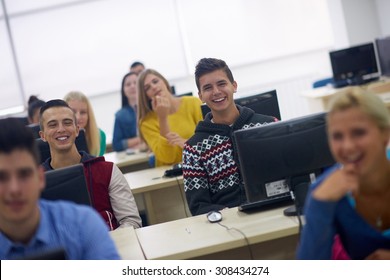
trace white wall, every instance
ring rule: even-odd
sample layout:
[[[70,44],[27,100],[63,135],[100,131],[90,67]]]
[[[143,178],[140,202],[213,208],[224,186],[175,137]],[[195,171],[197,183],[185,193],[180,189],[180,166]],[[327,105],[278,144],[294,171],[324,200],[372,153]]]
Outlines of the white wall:
[[[278,88],[285,80],[288,85],[290,81],[301,80],[300,87],[292,86],[290,93],[285,87],[282,99],[278,90],[281,113],[283,119],[288,119],[309,113],[308,102],[299,95],[300,91],[311,87],[311,82],[322,78],[331,76],[331,68],[328,55],[328,49],[319,49],[314,51],[271,59],[240,66],[233,66],[232,70],[239,87],[238,95],[245,95],[250,92]],[[389,18],[385,12],[377,13],[375,11],[389,11],[388,6],[390,1],[373,0],[327,0],[332,31],[333,41],[332,49],[337,49],[372,40],[377,36],[382,36],[387,34],[382,32],[389,24]],[[108,135],[112,135],[112,127],[114,120],[112,112],[115,112],[114,99],[116,98],[119,107],[119,93],[93,97],[92,101],[97,111],[99,123]],[[196,88],[193,75],[189,75],[187,78],[169,80],[176,86],[177,93],[191,91],[196,95]],[[363,30],[361,34],[358,32],[360,24],[365,22],[373,30]],[[293,97],[288,100],[288,94]],[[357,14],[361,15],[365,15],[358,18]],[[369,13],[364,14],[365,9]]]
[[[378,15],[377,10],[376,1],[368,0],[342,0],[345,22],[347,26],[348,33],[348,37],[350,45],[355,45],[372,41],[377,37],[381,36],[380,29],[380,22],[378,19]]]
[[[21,0],[6,0],[15,16],[11,20],[24,79],[30,80],[26,87],[26,94],[43,93],[43,98],[61,98],[68,90],[79,89],[89,94],[100,126],[111,140],[115,112],[120,106],[120,82],[131,61],[140,60],[162,72],[176,88],[177,94],[192,91],[196,96],[196,88],[192,72],[197,59],[204,56],[213,56],[225,59],[232,69],[239,86],[238,96],[277,88],[282,117],[286,119],[309,113],[307,106],[299,94],[302,90],[310,88],[313,80],[331,76],[331,70],[328,55],[329,49],[343,48],[358,42],[372,40],[375,36],[386,35],[389,29],[389,19],[385,11],[389,9],[389,0],[327,0],[323,1],[301,0],[216,0],[212,1],[200,0],[166,0],[163,5],[161,0],[138,1],[134,0],[93,1],[47,0],[31,1]],[[28,8],[48,7],[54,3],[69,3],[58,9],[29,14],[24,11]],[[9,80],[4,80],[4,75],[0,77],[1,86],[14,85],[15,76],[10,66],[4,72],[0,66],[0,72],[9,76]],[[7,46],[3,52],[0,45],[0,56],[10,60],[10,52]],[[125,9],[111,8],[111,3],[120,3]],[[124,30],[122,25],[131,18],[131,25]],[[0,36],[4,36],[5,28],[3,23],[0,27]],[[103,41],[94,35],[104,34],[108,36]],[[53,49],[58,51],[59,57],[49,53]],[[219,4],[226,8],[222,14],[219,9]],[[26,40],[23,34],[27,29],[29,36]],[[28,3],[33,6],[17,8]],[[163,32],[167,29],[170,33],[170,37]],[[152,5],[147,5],[153,1],[159,9]],[[153,42],[143,46],[144,41]],[[76,54],[76,50],[82,50],[81,54]],[[9,88],[6,92],[18,90]],[[110,21],[112,14],[117,16]],[[311,12],[304,8],[311,7]],[[96,31],[92,26],[99,26]],[[42,63],[50,57],[49,62]]]
[[[376,8],[378,16],[381,36],[390,36],[390,15],[389,17],[390,9],[390,1],[386,0],[375,0],[376,4]]]

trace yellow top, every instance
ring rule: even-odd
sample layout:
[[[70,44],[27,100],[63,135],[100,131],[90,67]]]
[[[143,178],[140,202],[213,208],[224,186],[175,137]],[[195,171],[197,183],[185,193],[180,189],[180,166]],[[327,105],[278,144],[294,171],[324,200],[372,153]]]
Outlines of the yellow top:
[[[175,164],[182,161],[182,148],[176,145],[170,145],[165,137],[160,135],[160,131],[158,118],[156,112],[149,112],[140,125],[140,130],[145,140],[155,156],[156,166],[169,165]],[[196,126],[203,118],[202,116],[201,107],[202,102],[199,98],[190,96],[181,97],[181,102],[177,112],[168,116],[168,120],[170,131],[175,132],[185,139],[189,139],[194,134]]]

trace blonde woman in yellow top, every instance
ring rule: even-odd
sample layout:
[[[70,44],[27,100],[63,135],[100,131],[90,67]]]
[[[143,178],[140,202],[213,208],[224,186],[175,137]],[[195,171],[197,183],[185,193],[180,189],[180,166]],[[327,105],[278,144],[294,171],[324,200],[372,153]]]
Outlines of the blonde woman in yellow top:
[[[201,103],[199,98],[190,96],[178,97],[172,95],[168,81],[158,72],[152,69],[146,69],[140,74],[137,82],[138,104],[138,111],[139,129],[142,137],[155,155],[155,166],[176,164],[182,161],[182,152],[185,141],[194,134],[197,123],[202,120]]]
[[[105,153],[106,147],[106,137],[105,132],[98,128],[92,107],[90,102],[86,96],[82,92],[76,91],[72,91],[67,94],[64,99],[68,104],[71,109],[75,112],[79,128],[85,129],[85,132],[89,154],[96,156],[101,156]]]

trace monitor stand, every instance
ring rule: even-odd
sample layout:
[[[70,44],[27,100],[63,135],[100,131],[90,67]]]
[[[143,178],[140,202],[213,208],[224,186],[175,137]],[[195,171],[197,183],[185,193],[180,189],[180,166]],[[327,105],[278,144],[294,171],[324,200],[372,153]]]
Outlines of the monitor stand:
[[[292,206],[287,208],[283,210],[284,215],[289,217],[291,216],[295,216],[299,215],[297,213],[297,209],[295,205]],[[300,214],[302,214],[301,212]]]
[[[302,215],[304,204],[306,199],[306,195],[310,184],[312,183],[310,182],[301,182],[296,185],[291,187],[292,196],[295,205],[292,206],[287,208],[283,211],[285,216],[298,216]],[[299,211],[296,210],[298,209]]]

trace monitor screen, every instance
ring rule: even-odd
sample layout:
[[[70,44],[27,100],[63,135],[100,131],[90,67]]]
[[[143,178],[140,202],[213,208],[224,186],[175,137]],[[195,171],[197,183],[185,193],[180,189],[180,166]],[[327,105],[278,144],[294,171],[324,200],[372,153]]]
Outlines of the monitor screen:
[[[290,195],[290,191],[299,192],[295,187],[303,185],[307,189],[308,185],[326,168],[335,164],[328,145],[326,129],[326,113],[318,113],[294,119],[272,123],[264,126],[241,130],[235,132],[234,137],[238,153],[240,170],[243,177],[247,200],[251,202],[273,199],[282,196],[286,196]]]
[[[91,203],[87,185],[85,177],[83,165],[82,164],[78,164],[63,168],[52,170],[45,172],[46,182],[46,186],[42,193],[41,192],[41,197],[48,200],[65,200],[72,201],[79,204],[91,205]]]
[[[257,113],[271,116],[275,117],[281,121],[281,118],[278,101],[276,90],[266,92],[235,99],[236,104],[250,108]],[[202,104],[202,110],[203,118],[210,110],[206,104]]]
[[[377,64],[374,45],[373,43],[368,43],[344,49],[333,51],[329,53],[332,67],[334,83],[338,86],[357,85],[366,83],[378,79],[380,75]]]
[[[381,74],[384,76],[390,76],[390,36],[386,37],[376,39],[376,46],[378,57],[379,62],[381,70]]]

